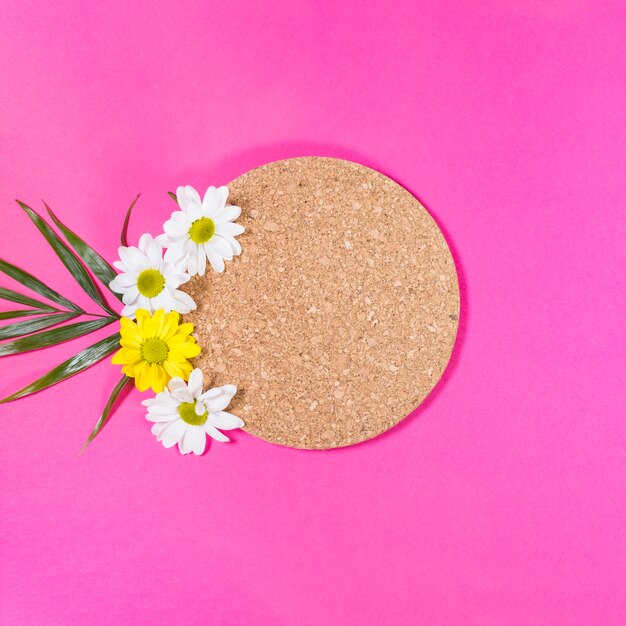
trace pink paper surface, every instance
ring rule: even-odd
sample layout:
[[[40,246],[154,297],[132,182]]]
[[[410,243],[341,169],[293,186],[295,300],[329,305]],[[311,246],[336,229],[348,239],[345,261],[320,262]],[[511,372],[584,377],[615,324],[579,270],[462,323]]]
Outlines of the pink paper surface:
[[[626,596],[625,225],[626,4],[620,1],[398,2],[70,2],[4,2],[0,24],[0,166],[1,256],[47,279],[56,288],[90,306],[13,199],[41,208],[41,198],[111,261],[115,259],[123,213],[137,191],[143,193],[130,227],[131,241],[145,230],[156,235],[174,205],[164,194],[179,184],[222,184],[264,162],[300,155],[345,157],[382,170],[413,191],[437,218],[454,251],[463,292],[460,336],[445,378],[422,407],[392,431],[366,444],[328,452],[306,452],[274,446],[239,431],[230,445],[213,444],[204,457],[185,457],[156,443],[133,390],[86,455],[77,455],[119,374],[108,362],[37,396],[0,407],[3,449],[1,510],[0,621],[3,625],[133,624],[300,625],[621,625],[626,623]],[[87,340],[1,361],[0,393],[6,396],[92,341]]]

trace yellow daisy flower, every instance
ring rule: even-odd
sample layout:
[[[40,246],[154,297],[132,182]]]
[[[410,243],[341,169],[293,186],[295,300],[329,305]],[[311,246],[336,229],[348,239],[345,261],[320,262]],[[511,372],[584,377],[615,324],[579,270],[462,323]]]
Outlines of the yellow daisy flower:
[[[189,323],[179,324],[179,314],[175,312],[165,313],[161,308],[152,315],[147,310],[137,309],[135,322],[123,316],[120,321],[121,347],[113,356],[112,362],[123,366],[121,372],[134,379],[138,391],[144,391],[150,388],[156,393],[162,392],[170,379],[176,376],[188,381],[193,366],[187,360],[198,355],[201,349],[191,334],[194,325]]]

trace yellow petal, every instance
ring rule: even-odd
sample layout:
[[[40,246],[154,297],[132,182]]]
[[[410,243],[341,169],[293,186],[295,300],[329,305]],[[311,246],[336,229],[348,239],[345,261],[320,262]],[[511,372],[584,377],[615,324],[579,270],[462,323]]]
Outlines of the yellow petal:
[[[174,326],[178,326],[180,318],[179,312],[173,311],[165,315],[165,322]]]
[[[188,335],[175,334],[175,335],[168,340],[168,345],[172,346],[187,342],[191,340],[196,341]]]
[[[185,358],[192,358],[200,354],[201,348],[198,344],[194,343],[186,342],[188,343],[179,344],[172,350],[182,354],[183,354]]]
[[[151,317],[144,320],[141,327],[143,337],[146,338],[157,337],[158,324],[156,320],[152,317]]]
[[[142,362],[135,367],[135,382],[136,386],[139,391],[146,391],[150,386],[150,382],[147,367],[145,362]]]
[[[120,364],[133,364],[139,362],[141,359],[141,352],[137,349],[128,348],[122,347],[115,355],[116,361],[113,363]]]
[[[151,364],[149,370],[149,375],[150,385],[153,391],[156,393],[163,391],[166,383],[166,379],[165,372],[162,366],[155,364]]]
[[[193,332],[194,326],[192,323],[183,323],[178,326],[178,333],[179,333],[187,335],[191,334]]]
[[[167,374],[171,377],[183,377],[184,373],[177,363],[172,361],[168,360],[163,363],[163,366]]]
[[[177,333],[178,327],[178,322],[177,318],[170,317],[171,314],[165,317],[165,320],[163,325],[161,337],[167,342]]]
[[[140,330],[145,320],[150,318],[150,313],[146,310],[142,309],[138,309],[136,312],[136,316],[137,322],[138,325]]]
[[[125,349],[121,348],[114,354],[111,360],[112,363],[115,364],[123,365],[127,362],[126,361],[124,357],[124,350]]]
[[[122,335],[122,339],[120,341],[120,345],[125,348],[139,350],[141,346],[141,341],[134,339],[129,338]]]
[[[155,332],[155,336],[162,337],[162,332],[163,326],[165,319],[165,314],[163,309],[159,309],[153,314],[152,319],[156,328]]]
[[[135,323],[128,318],[122,317],[120,320],[120,330],[122,337],[139,340],[141,339],[139,328]]]
[[[183,373],[182,377],[184,380],[188,380],[191,373],[193,369],[191,364],[187,362],[180,364],[179,365]]]
[[[189,356],[186,351],[177,346],[177,347],[171,349],[168,355],[168,360],[181,364],[180,363],[186,362],[189,358],[193,358],[194,355]]]

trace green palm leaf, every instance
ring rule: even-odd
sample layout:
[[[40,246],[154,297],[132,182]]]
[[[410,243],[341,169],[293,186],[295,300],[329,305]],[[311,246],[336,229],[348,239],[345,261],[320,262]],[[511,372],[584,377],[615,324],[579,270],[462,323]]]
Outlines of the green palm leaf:
[[[7,262],[0,259],[0,270],[4,273],[40,295],[58,304],[79,312],[84,312],[81,308],[47,286],[37,278],[15,266]],[[29,304],[41,308],[52,308],[33,299],[8,289],[0,288],[0,297],[4,299],[25,304]]]
[[[127,211],[123,224],[121,234],[121,244],[126,247],[128,246],[127,239],[127,233],[130,217],[133,209],[139,198],[141,194],[138,194],[132,202]]]
[[[28,309],[26,310],[18,310],[6,311],[0,312],[0,320],[12,319],[17,318],[41,315],[45,313],[50,312],[50,310],[45,311],[36,309]]]
[[[47,388],[72,376],[86,369],[99,361],[119,348],[120,334],[116,333],[81,351],[29,385],[5,398],[0,401],[0,403],[5,403],[31,394]]]
[[[114,269],[104,258],[57,218],[48,205],[44,203],[48,213],[56,225],[66,238],[77,254],[103,285],[109,289],[109,283],[115,278],[117,274]],[[111,291],[118,299],[122,300],[122,295]]]
[[[74,253],[62,241],[59,237],[45,221],[33,210],[27,205],[18,200],[18,204],[26,213],[51,246],[59,258],[82,288],[103,310],[112,315],[116,315],[104,300],[91,277]]]
[[[68,312],[38,317],[34,319],[18,322],[0,327],[0,339],[6,339],[23,336],[61,323],[77,317],[80,314],[76,312]],[[0,345],[0,356],[2,353],[3,345]]]
[[[83,452],[91,442],[100,432],[108,422],[111,414],[112,409],[120,393],[123,389],[132,379],[124,375],[118,382],[113,389],[102,413],[96,423],[82,450]]]
[[[55,345],[90,333],[116,321],[116,318],[110,317],[87,321],[68,325],[59,328],[41,332],[31,335],[0,345],[0,357],[30,351]]]

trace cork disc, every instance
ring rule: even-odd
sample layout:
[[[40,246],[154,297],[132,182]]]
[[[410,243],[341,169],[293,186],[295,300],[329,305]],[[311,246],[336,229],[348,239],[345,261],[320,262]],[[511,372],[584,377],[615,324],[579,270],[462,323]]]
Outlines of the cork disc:
[[[443,235],[432,218],[413,195],[383,174],[353,162],[327,158],[310,157],[274,162],[246,173],[229,184],[229,203],[243,208],[239,221],[247,230],[239,239],[243,250],[220,275],[208,269],[205,277],[195,277],[186,286],[199,308],[184,318],[195,324],[195,335],[203,350],[195,364],[204,370],[207,385],[235,384],[239,391],[228,409],[243,418],[247,432],[271,442],[298,448],[323,449],[351,445],[376,436],[399,422],[425,399],[440,378],[448,362],[456,336],[459,311],[459,289],[454,262]]]

